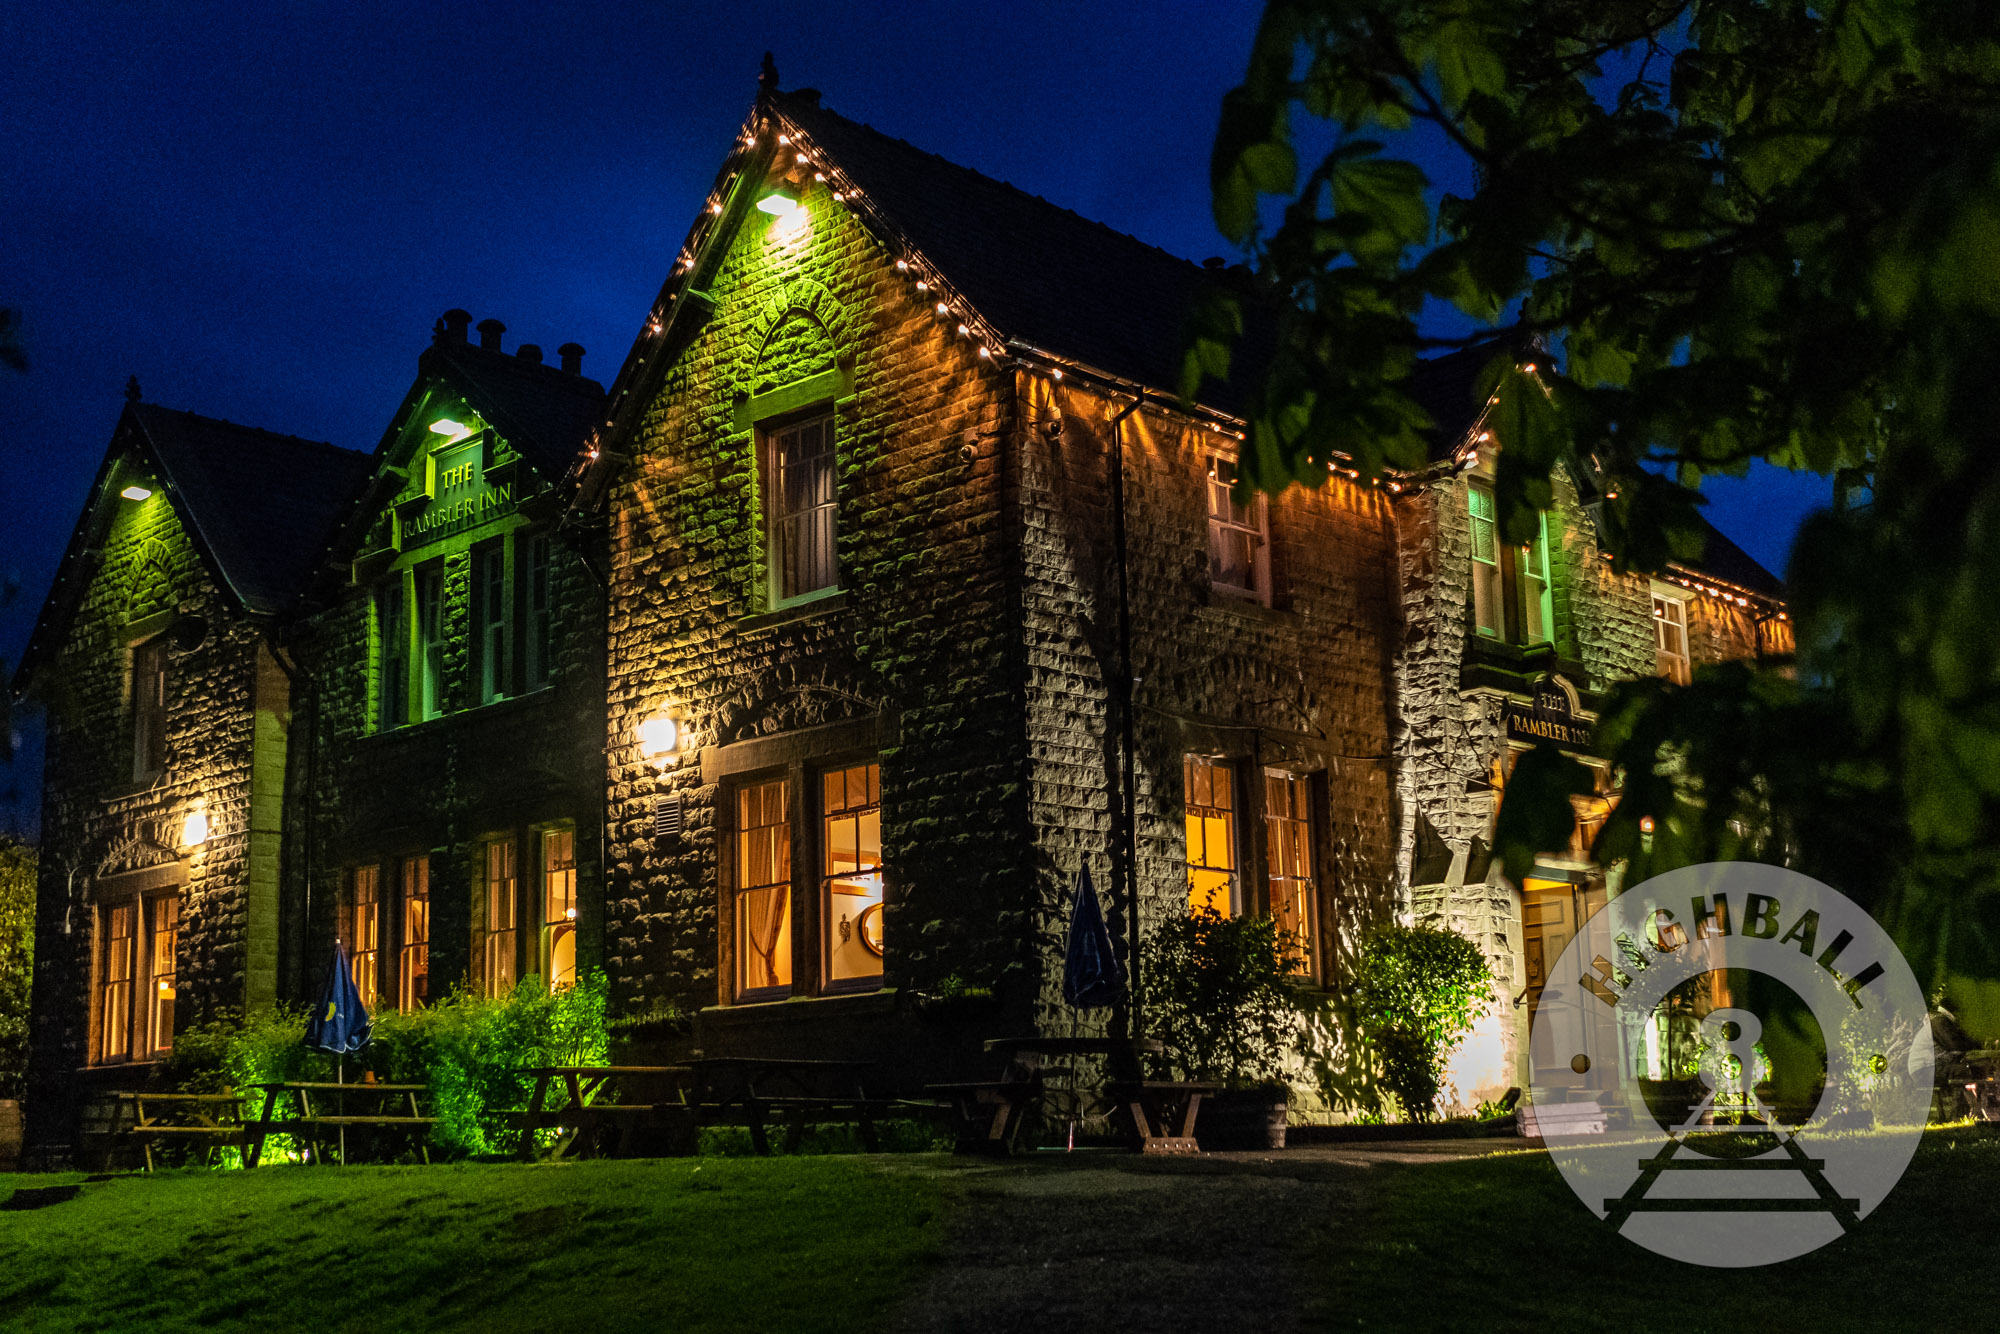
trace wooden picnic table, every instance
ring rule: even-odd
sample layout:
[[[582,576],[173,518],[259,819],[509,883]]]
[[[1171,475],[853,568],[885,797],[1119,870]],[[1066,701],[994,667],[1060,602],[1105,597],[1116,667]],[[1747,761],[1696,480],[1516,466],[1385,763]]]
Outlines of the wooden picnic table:
[[[1112,1103],[1131,1118],[1136,1147],[1143,1153],[1195,1153],[1194,1127],[1202,1098],[1217,1086],[1186,1081],[1146,1080],[1141,1075],[1141,1058],[1164,1054],[1164,1043],[1148,1038],[1030,1036],[987,1040],[984,1050],[1010,1058],[999,1080],[928,1086],[928,1091],[951,1101],[958,1152],[1014,1152],[1030,1106],[1045,1095],[1048,1058],[1075,1056],[1105,1057],[1110,1066]]]
[[[435,1117],[421,1115],[416,1096],[428,1090],[422,1084],[344,1083],[301,1081],[272,1081],[252,1085],[266,1092],[260,1117],[248,1127],[244,1165],[254,1168],[261,1158],[265,1137],[274,1132],[303,1137],[311,1143],[316,1159],[323,1161],[319,1137],[329,1129],[342,1135],[342,1160],[344,1164],[344,1132],[349,1128],[405,1131],[414,1137],[425,1162],[429,1163],[428,1150],[422,1138],[426,1128],[437,1123]],[[378,1099],[376,1115],[347,1115],[347,1098],[354,1096]],[[334,1092],[337,1111],[331,1114],[314,1111],[313,1095]],[[403,1098],[409,1114],[390,1114],[383,1109],[396,1097]],[[296,1114],[289,1117],[278,1116],[281,1100],[295,1098]]]
[[[632,1122],[651,1119],[665,1123],[669,1134],[692,1130],[693,1119],[686,1092],[694,1074],[692,1066],[560,1066],[531,1068],[523,1072],[536,1078],[528,1110],[510,1118],[522,1131],[518,1152],[524,1160],[536,1156],[536,1131],[567,1128],[568,1133],[555,1144],[550,1157],[559,1158],[580,1145],[579,1156],[590,1156],[602,1148],[606,1139],[615,1134],[614,1154],[623,1151],[630,1143]],[[629,1096],[629,1084],[669,1083],[668,1098],[634,1102]],[[598,1101],[606,1086],[616,1080],[626,1096],[614,1101]],[[558,1106],[549,1103],[552,1088],[562,1100]]]
[[[890,1100],[868,1097],[864,1080],[875,1063],[866,1061],[761,1057],[715,1057],[692,1061],[693,1077],[692,1101],[703,1121],[738,1112],[747,1124],[754,1149],[762,1155],[771,1152],[764,1119],[774,1111],[787,1116],[787,1149],[796,1149],[809,1112],[852,1113],[865,1150],[878,1151],[873,1116],[890,1105]]]
[[[111,1093],[114,1105],[111,1135],[135,1137],[143,1148],[146,1172],[153,1171],[155,1145],[168,1140],[199,1144],[204,1148],[204,1160],[215,1147],[244,1146],[246,1131],[240,1115],[245,1096],[237,1093],[201,1094],[132,1091]],[[224,1123],[225,1109],[234,1110],[234,1122]]]

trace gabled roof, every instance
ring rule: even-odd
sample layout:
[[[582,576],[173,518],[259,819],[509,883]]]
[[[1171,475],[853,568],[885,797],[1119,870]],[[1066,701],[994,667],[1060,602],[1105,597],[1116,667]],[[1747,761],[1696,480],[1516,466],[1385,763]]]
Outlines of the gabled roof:
[[[602,409],[604,390],[601,384],[582,375],[475,344],[443,331],[419,357],[418,393],[432,376],[442,380],[457,392],[549,481],[560,479],[574,462]]]
[[[247,614],[270,617],[290,609],[347,500],[368,475],[368,456],[327,444],[131,400],[124,409],[15,677],[19,687],[64,633],[88,578],[90,561],[108,529],[118,498],[112,489],[127,459],[159,485],[219,589]]]
[[[1706,547],[1700,559],[1673,562],[1697,574],[1704,574],[1752,593],[1780,601],[1786,596],[1783,581],[1745,552],[1705,517],[1697,515],[1705,533]]]
[[[827,110],[813,93],[770,93],[771,107],[828,156],[1001,334],[1125,380],[1168,391],[1179,381],[1188,318],[1203,290],[1229,281],[1225,272],[1208,270],[1098,222]],[[1210,407],[1235,408],[1228,386],[1210,383],[1200,396]]]

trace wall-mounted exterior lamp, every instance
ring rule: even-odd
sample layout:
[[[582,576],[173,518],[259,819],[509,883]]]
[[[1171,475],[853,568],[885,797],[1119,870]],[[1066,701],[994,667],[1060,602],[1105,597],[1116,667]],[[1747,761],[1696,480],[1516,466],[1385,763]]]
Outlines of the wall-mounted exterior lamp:
[[[474,427],[449,418],[441,418],[430,425],[429,430],[446,438],[445,444],[454,444],[472,435]]]
[[[205,844],[209,835],[209,822],[205,809],[198,807],[189,811],[183,819],[180,841],[183,851],[193,851]]]
[[[674,754],[679,738],[679,727],[675,720],[663,712],[654,712],[640,721],[636,729],[640,752],[647,761],[663,771],[674,763]]]
[[[142,501],[150,498],[153,493],[149,488],[135,484],[124,487],[120,494],[125,499],[136,501]]]
[[[800,210],[801,204],[797,197],[787,190],[774,188],[758,200],[756,206],[759,210],[778,218],[786,218]]]

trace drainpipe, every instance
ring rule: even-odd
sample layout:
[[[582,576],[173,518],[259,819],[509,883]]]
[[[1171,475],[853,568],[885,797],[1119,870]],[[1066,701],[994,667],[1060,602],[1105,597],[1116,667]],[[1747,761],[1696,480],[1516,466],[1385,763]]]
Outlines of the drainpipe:
[[[1128,973],[1131,999],[1127,1014],[1128,1038],[1137,1039],[1144,1035],[1141,969],[1140,895],[1136,875],[1136,782],[1134,692],[1124,479],[1123,421],[1143,405],[1146,397],[1143,390],[1111,419],[1113,451],[1111,474],[1111,497],[1118,590],[1119,669],[1113,683],[1119,697],[1122,759],[1121,827],[1119,854],[1127,891],[1128,921]]]

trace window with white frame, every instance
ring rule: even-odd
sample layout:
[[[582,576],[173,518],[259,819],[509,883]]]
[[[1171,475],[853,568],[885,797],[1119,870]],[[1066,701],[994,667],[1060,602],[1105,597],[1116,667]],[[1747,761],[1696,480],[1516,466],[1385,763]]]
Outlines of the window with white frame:
[[[1686,600],[1655,589],[1652,596],[1652,610],[1656,639],[1656,673],[1677,684],[1685,685],[1691,682],[1691,665],[1689,653]]]
[[[480,939],[476,943],[479,989],[486,997],[501,998],[512,993],[517,980],[518,894],[517,843],[512,835],[488,841],[482,848],[482,873],[475,921]]]
[[[419,654],[419,678],[418,699],[420,719],[440,717],[444,710],[445,643],[444,638],[444,582],[442,561],[433,561],[416,569],[414,582]]]
[[[1472,619],[1475,631],[1482,637],[1526,646],[1555,640],[1554,600],[1550,558],[1550,526],[1547,512],[1539,514],[1534,537],[1509,554],[1500,542],[1494,494],[1488,481],[1473,478],[1466,487],[1470,554]]]
[[[572,828],[545,829],[540,835],[543,918],[541,936],[542,972],[550,989],[573,986],[577,977],[576,940],[577,910],[576,887],[575,836]]]
[[[1257,599],[1268,605],[1270,598],[1269,526],[1267,497],[1254,492],[1245,503],[1233,497],[1239,474],[1235,460],[1215,453],[1207,457],[1206,489],[1211,582],[1215,588]]]
[[[761,475],[770,601],[775,606],[837,587],[834,421],[831,413],[764,430],[761,454]]]
[[[510,614],[505,541],[495,540],[475,548],[472,559],[474,630],[473,656],[477,680],[477,696],[480,703],[491,703],[509,694],[510,644],[513,618]]]

